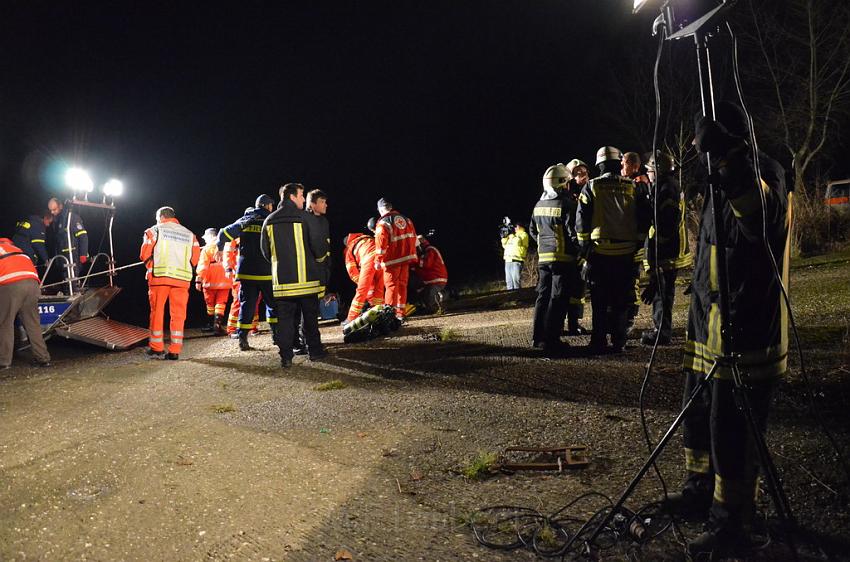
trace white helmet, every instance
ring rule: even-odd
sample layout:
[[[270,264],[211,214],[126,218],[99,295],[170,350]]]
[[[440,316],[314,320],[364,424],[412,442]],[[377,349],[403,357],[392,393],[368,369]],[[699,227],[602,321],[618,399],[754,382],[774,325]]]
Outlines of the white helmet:
[[[588,168],[587,164],[581,160],[577,159],[573,159],[566,164],[566,168],[569,173],[574,175],[574,171],[576,167],[581,166]]]
[[[544,189],[550,189],[559,190],[564,189],[572,178],[572,176],[564,164],[558,163],[548,168],[544,174],[543,179],[543,185]]]
[[[618,161],[622,159],[622,154],[620,150],[612,146],[603,146],[597,151],[595,164],[598,165],[603,162],[610,160],[616,160]]]

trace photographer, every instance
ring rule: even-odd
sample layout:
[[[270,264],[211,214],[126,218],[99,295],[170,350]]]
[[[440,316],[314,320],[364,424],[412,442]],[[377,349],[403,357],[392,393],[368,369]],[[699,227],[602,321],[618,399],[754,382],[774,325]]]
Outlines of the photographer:
[[[523,225],[518,223],[514,225],[509,217],[505,217],[500,232],[501,238],[501,242],[504,252],[506,286],[507,290],[515,290],[520,288],[520,280],[522,265],[527,254],[529,237]]]

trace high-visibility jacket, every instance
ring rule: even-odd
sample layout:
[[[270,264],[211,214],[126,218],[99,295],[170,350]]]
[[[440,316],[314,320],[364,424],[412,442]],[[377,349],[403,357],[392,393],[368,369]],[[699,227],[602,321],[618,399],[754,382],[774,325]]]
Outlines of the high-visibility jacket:
[[[415,242],[417,236],[413,221],[393,209],[383,216],[377,221],[375,229],[375,241],[377,261],[388,267],[417,261],[416,247]]]
[[[21,220],[16,223],[16,228],[11,241],[26,254],[31,258],[34,263],[41,263],[46,264],[48,260],[48,256],[46,246],[46,235],[43,218],[37,215],[31,215],[26,218]]]
[[[422,240],[419,252],[419,260],[415,272],[424,285],[437,284],[447,285],[447,269],[441,254],[439,250],[432,245],[426,240]]]
[[[360,233],[353,233],[348,235],[348,238],[345,251],[345,266],[350,278],[354,283],[358,282],[360,272],[363,267],[374,269],[375,249],[374,237]]]
[[[191,281],[193,273],[193,267],[199,262],[200,247],[196,238],[193,233],[181,225],[176,218],[166,218],[145,231],[140,252],[140,259],[145,262],[147,268],[146,277],[150,286],[165,285],[183,287],[188,287]]]
[[[14,245],[10,239],[6,238],[0,238],[0,285],[4,285],[13,283],[28,279],[38,282],[39,279],[32,261],[21,249]]]
[[[78,262],[81,255],[88,255],[88,235],[82,220],[79,215],[69,210],[70,202],[66,202],[62,210],[54,219],[52,225],[56,238],[56,250],[67,257],[73,248],[74,258]],[[68,246],[68,232],[69,214],[70,216],[71,250]]]
[[[322,274],[317,257],[325,256],[328,251],[326,238],[316,229],[311,228],[312,221],[305,211],[297,208],[291,200],[285,198],[276,211],[269,215],[262,227],[260,245],[263,256],[271,263],[272,289],[275,298],[303,297],[309,295],[323,295],[325,288],[322,284]]]
[[[240,239],[236,270],[236,279],[242,281],[271,281],[272,275],[269,264],[263,256],[260,249],[260,239],[263,223],[270,213],[264,208],[258,207],[248,211],[240,218],[230,225],[220,230],[218,241],[218,249],[223,250],[226,244],[238,238]]]
[[[615,175],[609,172],[591,180],[584,186],[580,195],[576,217],[576,228],[578,240],[583,246],[590,245],[593,252],[603,255],[617,256],[622,255],[633,255],[642,247],[648,230],[651,213],[649,206],[648,194],[630,179]]]
[[[527,254],[529,239],[528,233],[524,231],[517,231],[501,239],[501,243],[504,251],[504,262],[523,262]]]
[[[196,272],[198,281],[200,281],[204,289],[211,289],[215,290],[230,289],[232,285],[231,280],[226,276],[224,264],[220,261],[216,260],[216,256],[218,249],[216,242],[211,242],[203,247],[201,251],[200,256]]]
[[[239,251],[239,245],[240,239],[238,238],[232,240],[225,245],[223,252],[224,267],[226,276],[233,282],[235,279],[235,274]]]
[[[557,262],[571,262],[575,261],[578,251],[571,209],[572,201],[564,192],[546,189],[534,208],[529,226],[530,235],[534,238],[538,246],[538,263],[543,264]]]
[[[688,243],[686,225],[686,202],[677,180],[669,173],[657,178],[657,182],[650,193],[650,204],[653,209],[653,215],[657,217],[657,223],[650,227],[645,247],[646,251],[645,268],[651,272],[659,268],[664,271],[692,266],[693,260]]]
[[[762,153],[759,158],[761,177],[760,187],[766,202],[766,215],[762,214],[761,195],[757,186],[749,147],[744,143],[712,167],[718,171],[722,188],[719,192],[722,224],[725,235],[725,260],[727,264],[728,277],[732,351],[740,357],[739,365],[745,378],[755,379],[782,376],[787,370],[788,336],[788,311],[764,244],[763,225],[767,223],[767,239],[777,263],[784,285],[788,288],[790,253],[791,195],[785,191],[785,171],[779,163]],[[699,373],[708,373],[716,357],[722,353],[724,338],[721,328],[716,230],[709,196],[703,206],[695,260],[683,365],[685,369]],[[732,378],[728,367],[721,365],[714,375],[718,378]]]

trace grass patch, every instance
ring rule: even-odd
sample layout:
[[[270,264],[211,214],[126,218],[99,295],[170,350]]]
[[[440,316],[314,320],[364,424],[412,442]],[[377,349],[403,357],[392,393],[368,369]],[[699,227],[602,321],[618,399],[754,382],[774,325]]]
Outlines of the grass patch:
[[[347,388],[347,384],[340,380],[333,380],[328,382],[320,384],[314,387],[314,390],[319,391],[325,391],[338,390],[342,389]]]
[[[443,342],[456,341],[460,339],[460,335],[457,331],[449,327],[445,327],[440,330],[439,336],[439,340]]]
[[[215,404],[211,406],[211,410],[215,413],[220,414],[228,413],[237,411],[233,404]]]
[[[491,452],[479,452],[477,456],[468,464],[461,469],[461,473],[467,478],[472,480],[481,479],[489,475],[498,458],[498,454]]]

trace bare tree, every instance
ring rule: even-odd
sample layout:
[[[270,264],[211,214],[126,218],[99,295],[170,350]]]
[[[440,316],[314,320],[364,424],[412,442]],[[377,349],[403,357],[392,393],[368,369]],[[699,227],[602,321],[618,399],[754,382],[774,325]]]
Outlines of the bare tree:
[[[781,140],[781,146],[791,158],[795,190],[799,199],[811,198],[807,183],[814,170],[813,166],[823,154],[828,142],[837,132],[836,121],[850,109],[850,2],[823,0],[749,0],[749,21],[745,20],[744,39],[757,49],[759,57],[749,61],[749,86],[756,90],[760,103],[757,109],[761,130],[770,132],[772,138]]]

